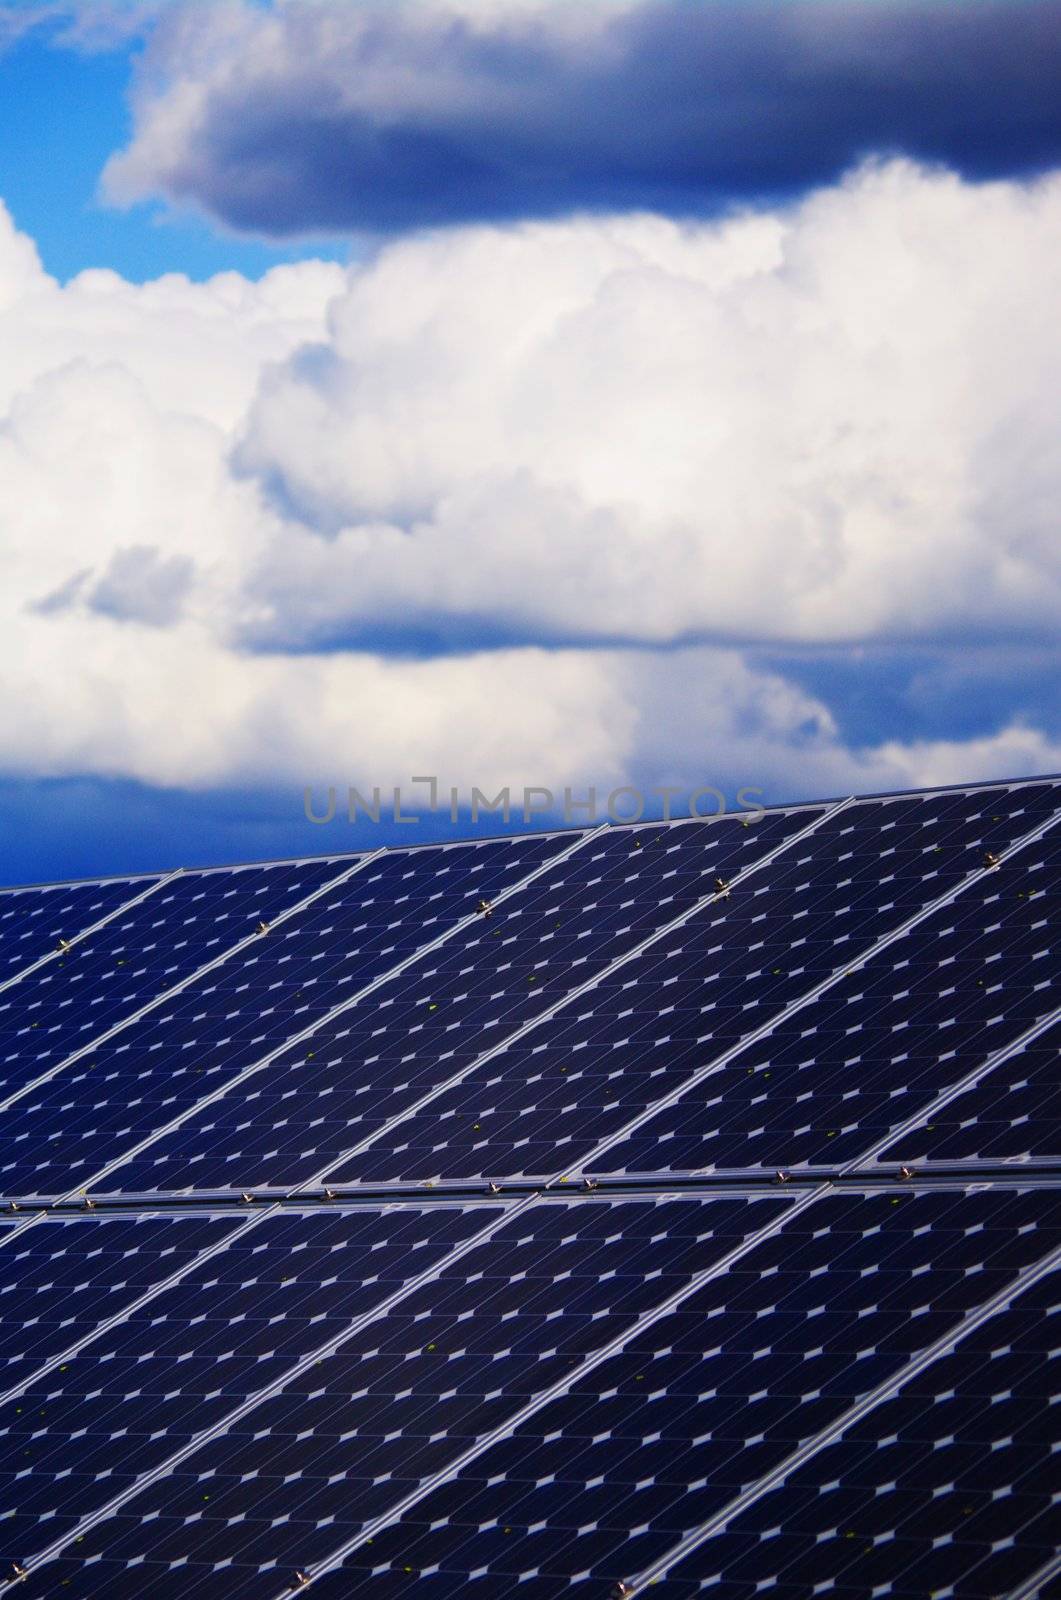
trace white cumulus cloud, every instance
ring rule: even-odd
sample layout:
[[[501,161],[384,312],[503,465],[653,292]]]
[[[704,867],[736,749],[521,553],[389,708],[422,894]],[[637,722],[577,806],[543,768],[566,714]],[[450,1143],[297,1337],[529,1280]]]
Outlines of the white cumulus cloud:
[[[693,226],[644,215],[461,229],[403,240],[349,271],[313,260],[277,268],[256,284],[230,273],[197,285],[175,275],[141,287],[97,271],[60,286],[43,272],[33,247],[0,211],[0,756],[5,774],[127,776],[162,785],[396,783],[423,771],[466,785],[696,783],[765,785],[774,795],[878,788],[1061,767],[1048,726],[1022,709],[972,740],[948,732],[853,741],[824,699],[764,665],[752,646],[866,642],[897,649],[1041,639],[1057,618],[1059,336],[1053,315],[1061,240],[1061,183],[970,185],[902,162],[868,168],[792,207]]]
[[[254,581],[280,637],[313,637],[341,625],[489,625],[512,636],[657,642],[688,638],[825,641],[1051,631],[1059,610],[1056,507],[1061,501],[1061,459],[1053,446],[1061,420],[1061,325],[1053,314],[1061,287],[1061,180],[976,187],[899,162],[867,169],[787,210],[694,227],[646,216],[463,230],[396,243],[358,273],[330,309],[328,341],[263,376],[236,457],[282,510],[289,526]]]

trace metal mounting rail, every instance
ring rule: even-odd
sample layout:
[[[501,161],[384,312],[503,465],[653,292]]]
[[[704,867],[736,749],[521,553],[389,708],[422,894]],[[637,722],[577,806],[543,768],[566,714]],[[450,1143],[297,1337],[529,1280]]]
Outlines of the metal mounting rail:
[[[743,1490],[700,1527],[690,1532],[654,1563],[627,1581],[623,1594],[635,1594],[660,1580],[672,1567],[731,1523],[736,1517],[781,1484],[808,1461],[840,1437],[882,1403],[894,1397],[904,1387],[998,1313],[1007,1309],[1016,1298],[1061,1266],[1061,1244],[1037,1262],[1021,1270],[1009,1285],[969,1312],[954,1327],[908,1361],[900,1370],[862,1397],[831,1424],[793,1451],[784,1461]]]
[[[976,868],[963,880],[867,947],[805,993],[791,1002],[775,1015],[722,1052],[601,1142],[580,1161],[551,1182],[570,1182],[591,1172],[593,1163],[697,1087],[708,1077],[720,1070],[751,1045],[766,1037],[846,977],[858,970],[997,869],[998,866]],[[998,859],[999,867],[1021,850],[1035,843],[1061,819],[1056,814],[1002,851]]]
[[[420,1203],[471,1204],[484,1197],[514,1199],[529,1195],[569,1198],[594,1194],[614,1198],[668,1194],[707,1198],[715,1195],[775,1192],[783,1183],[794,1193],[826,1183],[859,1192],[893,1190],[896,1183],[909,1183],[918,1188],[967,1188],[995,1184],[1002,1187],[1061,1187],[1061,1161],[1045,1158],[1035,1162],[980,1161],[923,1164],[915,1169],[815,1167],[772,1173],[763,1167],[698,1173],[681,1170],[600,1175],[577,1187],[553,1188],[548,1179],[522,1176],[496,1179],[410,1180],[356,1183],[312,1190],[256,1187],[245,1191],[121,1191],[92,1198],[90,1205],[83,1196],[49,1203],[46,1211],[38,1197],[0,1201],[0,1233],[6,1219],[14,1232],[15,1220],[1,1213],[27,1210],[26,1223],[86,1214],[95,1216],[241,1214],[250,1203],[308,1212],[323,1204],[338,1208]]]
[[[182,875],[185,869],[179,868],[159,877],[138,894],[127,900],[89,926],[74,934],[66,941],[67,949],[73,947],[117,918],[133,909],[149,897]],[[26,978],[51,962],[61,958],[67,953],[64,949],[60,948],[49,952],[0,982],[0,993]]]

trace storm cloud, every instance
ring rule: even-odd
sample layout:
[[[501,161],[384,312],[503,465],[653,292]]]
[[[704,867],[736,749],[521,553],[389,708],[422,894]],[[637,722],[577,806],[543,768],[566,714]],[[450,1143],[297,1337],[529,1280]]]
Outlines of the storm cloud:
[[[867,154],[905,154],[976,179],[1030,174],[1061,160],[1061,14],[1054,0],[934,0],[916,5],[897,0],[815,0],[802,4],[723,0],[472,6],[447,3],[338,4],[338,0],[288,0],[264,7],[237,4],[166,12],[149,45],[135,99],[134,139],[108,166],[104,187],[124,202],[156,195],[197,206],[233,228],[279,237],[320,229],[389,232],[420,226],[643,208],[679,215],[704,213],[734,200],[788,195],[827,182]]]

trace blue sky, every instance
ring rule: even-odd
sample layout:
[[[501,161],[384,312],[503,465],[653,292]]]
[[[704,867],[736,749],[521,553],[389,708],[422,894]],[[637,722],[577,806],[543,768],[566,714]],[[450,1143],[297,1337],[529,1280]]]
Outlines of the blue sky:
[[[470,788],[717,786],[731,799],[748,784],[770,801],[1049,771],[1061,764],[1057,563],[1061,72],[1056,8],[1033,0],[787,0],[784,4],[702,0],[401,0],[203,0],[96,4],[0,4],[0,349],[0,554],[6,573],[0,660],[0,880],[9,882],[336,849],[470,832]],[[303,787],[403,785],[418,771],[458,787],[460,812],[405,828],[306,823]]]
[[[136,283],[178,270],[200,280],[225,269],[257,277],[279,262],[309,255],[344,261],[351,255],[347,240],[322,235],[302,244],[260,243],[220,230],[190,212],[176,213],[152,202],[127,208],[107,204],[98,193],[99,177],[109,156],[127,142],[133,125],[127,99],[134,55],[142,48],[138,40],[118,42],[112,48],[76,49],[59,43],[54,29],[32,29],[0,56],[0,92],[4,123],[0,151],[0,191],[19,226],[35,239],[47,271],[64,281],[85,268],[107,266]]]

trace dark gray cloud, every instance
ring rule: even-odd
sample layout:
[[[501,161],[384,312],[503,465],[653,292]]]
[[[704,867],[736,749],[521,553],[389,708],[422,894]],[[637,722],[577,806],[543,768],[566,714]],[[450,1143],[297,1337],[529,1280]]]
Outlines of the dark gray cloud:
[[[201,7],[162,22],[138,95],[136,136],[108,170],[111,192],[127,198],[156,193],[199,205],[230,226],[278,236],[318,229],[402,230],[408,227],[559,214],[573,209],[646,207],[693,214],[733,199],[783,195],[830,179],[866,154],[899,152],[949,165],[972,178],[1028,173],[1061,161],[1061,7],[1053,0],[651,0],[627,6],[580,0],[558,7],[465,14],[394,2],[385,10],[333,0],[304,0],[277,8],[225,8],[215,36]]]

